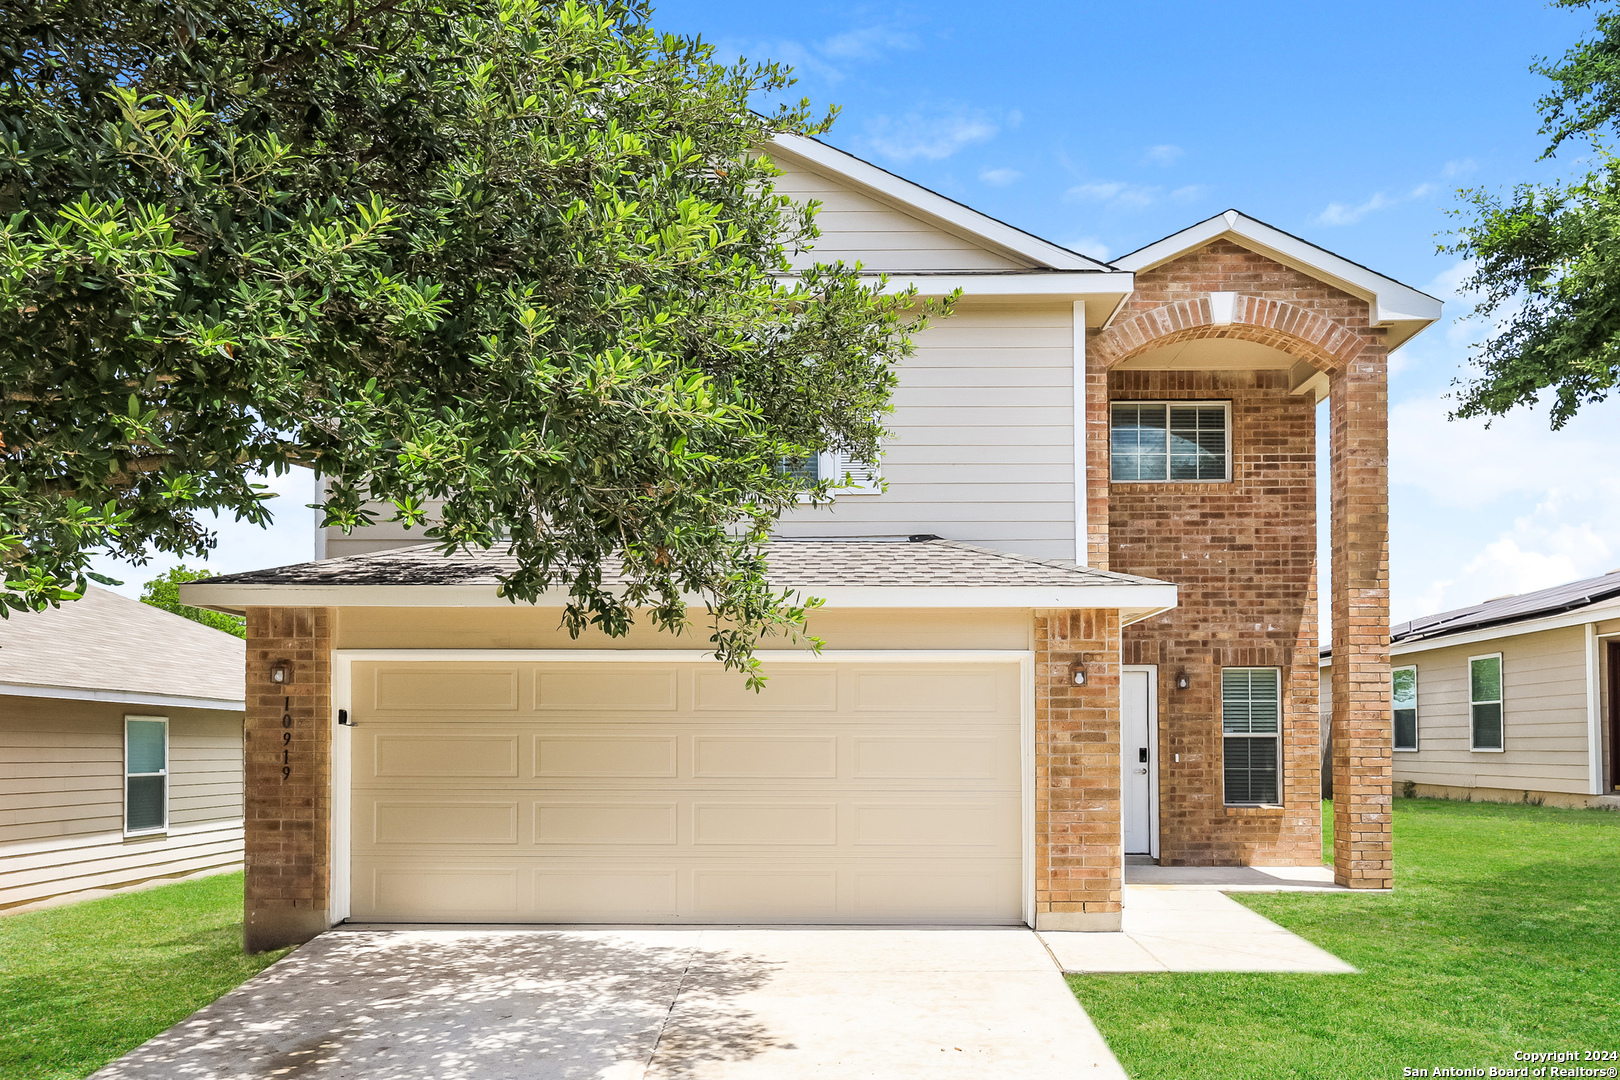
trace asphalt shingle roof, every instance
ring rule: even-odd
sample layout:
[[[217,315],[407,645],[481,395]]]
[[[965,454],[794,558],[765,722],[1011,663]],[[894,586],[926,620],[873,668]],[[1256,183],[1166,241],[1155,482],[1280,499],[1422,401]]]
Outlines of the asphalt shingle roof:
[[[912,540],[898,539],[774,540],[768,550],[771,583],[779,587],[1004,587],[1008,586],[1071,587],[1165,583],[1152,579],[1095,569],[1057,560],[1044,560],[933,538]],[[345,557],[211,578],[208,584],[277,585],[496,585],[499,575],[516,568],[515,558],[499,552],[443,554],[430,547],[414,547]],[[619,583],[617,572],[604,567],[604,582]]]
[[[0,684],[145,693],[241,702],[245,695],[245,642],[229,634],[107,590],[91,587],[83,598],[40,612],[14,612],[0,622]]]

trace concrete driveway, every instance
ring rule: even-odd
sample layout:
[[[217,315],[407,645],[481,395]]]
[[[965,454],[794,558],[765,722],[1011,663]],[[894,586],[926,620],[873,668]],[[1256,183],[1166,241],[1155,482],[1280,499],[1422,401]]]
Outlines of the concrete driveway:
[[[1068,989],[1042,940],[1024,929],[674,929],[620,930],[346,927],[324,934],[227,996],[95,1074],[101,1080],[228,1078],[506,1080],[686,1078],[724,1080],[819,1078],[1121,1078],[1124,1073]]]

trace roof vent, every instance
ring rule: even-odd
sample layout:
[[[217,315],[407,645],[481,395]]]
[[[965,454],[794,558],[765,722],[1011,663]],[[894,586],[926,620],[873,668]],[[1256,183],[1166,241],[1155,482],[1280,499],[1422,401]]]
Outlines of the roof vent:
[[[909,536],[909,542],[922,542],[937,541],[943,539],[941,536],[934,534],[913,534]]]
[[[1620,568],[1616,568],[1609,571],[1605,572],[1605,576],[1620,574]]]
[[[1514,597],[1521,594],[1511,593],[1488,598],[1480,602],[1483,603],[1489,603]]]

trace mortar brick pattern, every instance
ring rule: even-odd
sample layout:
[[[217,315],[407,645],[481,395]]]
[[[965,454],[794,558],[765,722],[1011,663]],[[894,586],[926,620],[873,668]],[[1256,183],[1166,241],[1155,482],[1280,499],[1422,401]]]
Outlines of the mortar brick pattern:
[[[1036,914],[1071,913],[1103,914],[1120,912],[1123,886],[1119,688],[1119,618],[1117,610],[1043,610],[1035,613],[1035,716]],[[1071,667],[1079,661],[1087,666],[1087,685],[1075,686]]]
[[[250,952],[286,944],[284,928],[290,925],[316,925],[324,922],[329,897],[331,864],[330,793],[331,611],[320,608],[248,608],[247,617],[245,744],[245,808],[246,930]],[[272,682],[271,668],[282,659],[293,663],[293,681],[289,687]]]

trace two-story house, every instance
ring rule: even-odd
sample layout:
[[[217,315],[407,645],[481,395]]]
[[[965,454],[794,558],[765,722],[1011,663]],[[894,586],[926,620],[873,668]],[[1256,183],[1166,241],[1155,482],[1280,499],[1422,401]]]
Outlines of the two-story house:
[[[685,640],[647,631],[573,640],[559,626],[560,598],[517,607],[495,595],[501,556],[445,558],[386,527],[320,539],[317,562],[186,585],[186,602],[246,613],[249,625],[247,798],[248,938],[251,949],[306,939],[337,921],[972,923],[1103,930],[1119,928],[1125,855],[1151,855],[1168,864],[1316,865],[1320,858],[1315,441],[1321,400],[1331,429],[1335,868],[1343,885],[1390,885],[1390,747],[1387,584],[1387,355],[1440,316],[1439,301],[1231,210],[1108,265],[1048,243],[813,140],[785,137],[771,147],[785,193],[821,201],[819,259],[841,258],[930,296],[962,290],[957,313],[926,330],[902,373],[878,485],[785,516],[771,554],[773,581],[826,599],[810,626],[827,644],[822,654],[766,641],[770,686],[757,696]]]

